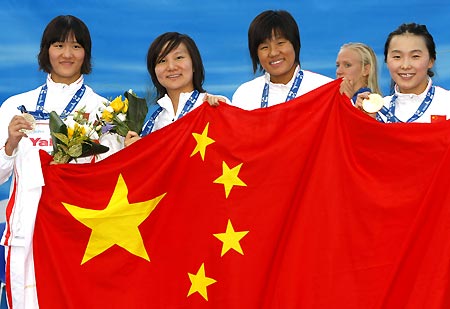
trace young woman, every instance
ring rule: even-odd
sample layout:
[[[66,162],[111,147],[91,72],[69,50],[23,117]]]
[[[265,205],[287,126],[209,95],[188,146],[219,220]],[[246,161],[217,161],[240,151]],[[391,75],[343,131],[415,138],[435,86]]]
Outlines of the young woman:
[[[212,105],[217,105],[219,99],[225,102],[229,102],[228,98],[217,96],[208,96],[203,88],[203,84],[205,76],[204,68],[200,53],[194,41],[188,35],[175,32],[168,32],[161,35],[154,40],[150,46],[147,55],[147,68],[153,83],[156,89],[158,109],[150,112],[144,125],[140,136],[135,132],[129,131],[125,139],[125,145],[127,146],[144,136],[168,125],[202,104],[206,100]]]
[[[336,59],[336,78],[344,78],[340,88],[346,87],[345,93],[351,98],[353,103],[356,102],[357,96],[359,93],[366,92],[381,93],[378,83],[377,60],[375,53],[370,47],[362,43],[348,43],[341,46]]]
[[[6,210],[7,225],[1,242],[7,248],[7,290],[8,300],[11,308],[37,308],[32,255],[32,238],[36,214],[42,187],[44,183],[38,151],[43,150],[50,152],[52,148],[49,124],[49,112],[54,111],[63,118],[74,111],[85,107],[86,112],[91,114],[91,119],[95,120],[95,115],[106,100],[85,84],[83,75],[91,73],[91,38],[87,26],[79,19],[70,15],[55,17],[46,27],[43,33],[38,57],[39,67],[42,71],[48,73],[45,84],[33,90],[10,97],[0,106],[0,183],[6,182],[12,174],[11,194]],[[20,113],[26,108],[36,119],[35,129]]]
[[[270,106],[288,101],[331,81],[331,78],[301,69],[299,57],[301,44],[298,26],[296,22],[289,12],[281,10],[277,11],[269,10],[261,13],[251,22],[248,32],[248,46],[253,65],[253,73],[263,70],[264,74],[239,86],[232,98],[232,104],[241,108],[249,110]]]
[[[435,76],[432,70],[436,60],[436,52],[434,39],[428,31],[426,26],[414,23],[401,24],[396,30],[390,33],[386,41],[384,49],[385,60],[394,84],[394,94],[384,97],[384,107],[376,114],[371,115],[383,122],[416,122],[429,123],[444,120],[450,115],[450,92],[433,84],[431,77]],[[361,108],[363,99],[368,98],[368,93],[363,93],[358,96],[356,107]]]

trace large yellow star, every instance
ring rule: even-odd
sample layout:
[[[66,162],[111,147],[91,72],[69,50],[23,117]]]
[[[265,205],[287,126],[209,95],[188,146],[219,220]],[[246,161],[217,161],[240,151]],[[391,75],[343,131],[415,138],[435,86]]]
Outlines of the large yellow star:
[[[226,197],[227,198],[233,186],[237,185],[238,186],[247,186],[238,176],[239,171],[243,164],[244,163],[242,163],[235,167],[231,169],[228,166],[224,161],[222,165],[223,169],[223,174],[215,180],[214,179],[214,183],[220,183],[224,185]]]
[[[165,193],[151,200],[132,204],[128,203],[128,189],[122,175],[119,175],[115,189],[106,208],[102,210],[95,210],[82,208],[66,203],[62,203],[74,218],[92,230],[81,264],[104,252],[115,244],[123,248],[131,253],[144,259],[150,261],[147,253],[138,227],[150,214],[165,195]]]
[[[205,156],[207,146],[215,142],[214,140],[209,137],[208,136],[209,123],[207,123],[202,133],[202,134],[195,133],[191,133],[197,142],[197,144],[191,155],[191,157],[197,153],[198,152],[199,152],[203,161]]]
[[[243,251],[240,244],[240,240],[249,232],[247,231],[235,232],[235,231],[232,225],[231,220],[228,220],[226,231],[227,232],[223,233],[213,234],[214,236],[223,242],[221,256],[222,256],[231,249],[233,249],[239,253],[243,255],[244,255]]]
[[[204,264],[203,262],[199,269],[195,275],[190,273],[188,273],[190,281],[191,281],[191,286],[187,296],[188,297],[194,293],[197,292],[206,300],[208,301],[207,291],[207,287],[212,284],[213,284],[217,281],[211,278],[205,276],[205,274]]]

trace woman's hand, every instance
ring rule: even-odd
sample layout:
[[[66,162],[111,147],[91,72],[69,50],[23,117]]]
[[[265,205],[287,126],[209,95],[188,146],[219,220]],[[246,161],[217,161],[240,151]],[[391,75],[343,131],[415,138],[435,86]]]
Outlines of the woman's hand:
[[[345,94],[347,97],[351,99],[353,96],[355,92],[354,88],[353,83],[352,81],[345,78],[343,78],[341,83],[340,86],[340,92],[341,94]]]
[[[220,102],[225,103],[226,101],[223,97],[214,95],[210,95],[207,93],[206,93],[204,98],[205,99],[203,100],[208,102],[210,106],[216,107],[218,106]]]
[[[132,131],[128,131],[128,132],[125,138],[124,143],[125,147],[129,146],[130,145],[140,139],[142,138],[136,132]]]
[[[362,92],[357,95],[357,99],[355,103],[355,107],[362,111],[368,115],[375,119],[377,113],[368,113],[364,110],[363,106],[363,102],[365,99],[369,99],[370,92]]]

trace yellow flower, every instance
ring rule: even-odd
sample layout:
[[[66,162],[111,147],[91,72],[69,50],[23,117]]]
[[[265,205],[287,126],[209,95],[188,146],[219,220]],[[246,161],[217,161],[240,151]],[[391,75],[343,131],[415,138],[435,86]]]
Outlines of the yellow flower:
[[[80,136],[84,136],[88,134],[85,133],[87,133],[86,128],[82,125],[77,124],[79,123],[74,124],[76,125],[77,129],[80,133]]]
[[[102,112],[102,119],[107,122],[111,122],[113,118],[113,114],[109,111],[106,109],[105,108]]]
[[[68,127],[67,130],[67,135],[70,140],[73,136],[74,132],[74,128],[70,127]]]
[[[67,135],[70,141],[73,138],[78,138],[86,135],[87,132],[85,127],[84,126],[79,124],[76,122],[72,124],[74,125],[72,126],[68,126],[67,131],[68,129],[68,133]]]
[[[129,102],[128,104],[128,100],[126,97],[125,100],[122,102],[124,102],[124,106],[122,110],[122,113],[126,114],[128,110]]]
[[[111,102],[109,106],[111,106],[114,110],[114,112],[119,113],[126,113],[128,109],[128,100],[126,97],[124,101],[122,101],[122,95],[118,96]]]

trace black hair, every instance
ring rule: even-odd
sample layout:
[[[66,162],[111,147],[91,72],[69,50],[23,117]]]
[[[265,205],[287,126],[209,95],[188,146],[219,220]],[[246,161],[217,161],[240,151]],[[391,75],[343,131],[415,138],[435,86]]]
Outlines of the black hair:
[[[52,44],[56,42],[65,42],[68,37],[73,34],[77,42],[84,48],[85,54],[84,60],[81,69],[81,74],[88,74],[92,71],[91,58],[91,52],[92,44],[89,30],[85,23],[75,16],[69,15],[61,15],[54,18],[46,27],[43,33],[40,46],[40,50],[38,57],[39,69],[50,74],[52,68],[49,57],[49,49]]]
[[[176,32],[167,32],[157,37],[151,44],[148,50],[147,57],[147,69],[157,92],[157,100],[163,97],[167,92],[164,86],[162,86],[158,80],[155,72],[155,68],[158,62],[165,57],[182,43],[184,43],[192,60],[193,70],[193,82],[194,88],[200,92],[205,92],[203,85],[205,74],[204,68],[200,53],[197,46],[192,38],[187,35]]]
[[[297,23],[290,13],[284,10],[267,10],[256,16],[249,26],[248,35],[248,45],[254,73],[259,69],[261,72],[263,69],[259,62],[258,53],[258,46],[268,39],[271,39],[274,34],[277,35],[282,36],[288,40],[293,46],[295,51],[295,62],[300,64],[299,54],[301,46],[299,29]]]
[[[406,33],[410,33],[419,36],[423,37],[431,59],[436,60],[436,49],[434,40],[432,36],[428,31],[427,27],[424,25],[413,23],[403,23],[395,30],[389,34],[384,47],[384,60],[386,63],[390,42],[394,36],[401,35]],[[431,68],[428,71],[428,76],[433,77],[434,73]]]

